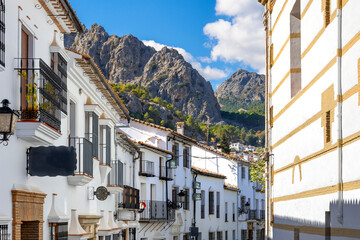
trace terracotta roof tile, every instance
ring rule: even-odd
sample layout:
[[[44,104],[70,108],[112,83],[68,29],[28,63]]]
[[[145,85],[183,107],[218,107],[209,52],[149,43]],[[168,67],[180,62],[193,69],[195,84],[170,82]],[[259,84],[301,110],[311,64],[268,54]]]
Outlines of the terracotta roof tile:
[[[240,190],[236,185],[232,185],[228,183],[224,183],[224,188],[228,190],[235,191],[239,191]]]
[[[211,171],[197,167],[193,166],[191,166],[192,171],[204,176],[214,177],[216,178],[225,179],[228,178],[224,175]]]

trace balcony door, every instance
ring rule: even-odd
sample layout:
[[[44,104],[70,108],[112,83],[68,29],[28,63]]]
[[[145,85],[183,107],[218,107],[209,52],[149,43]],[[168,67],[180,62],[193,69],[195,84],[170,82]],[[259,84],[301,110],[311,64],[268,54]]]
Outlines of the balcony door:
[[[29,48],[29,36],[23,28],[21,31],[21,57],[22,59],[20,65],[21,63],[21,69],[26,69],[28,68]],[[26,104],[27,106],[26,99],[27,78],[24,76],[25,77],[21,77],[21,92],[22,90],[21,99],[21,106],[22,110],[26,109]],[[26,72],[25,72],[26,74],[28,73]]]

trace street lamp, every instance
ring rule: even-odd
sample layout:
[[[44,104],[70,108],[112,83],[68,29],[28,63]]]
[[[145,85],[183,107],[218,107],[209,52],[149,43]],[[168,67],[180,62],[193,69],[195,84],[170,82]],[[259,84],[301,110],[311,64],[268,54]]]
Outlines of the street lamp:
[[[240,209],[239,208],[239,213],[242,214],[244,213],[245,214],[249,213],[250,207],[250,203],[248,202],[246,202],[244,206],[244,208]]]
[[[3,99],[1,103],[2,103],[3,107],[0,107],[0,135],[2,135],[2,138],[0,138],[0,143],[2,143],[6,146],[8,145],[9,137],[14,134],[16,122],[17,122],[19,117],[19,113],[15,110],[10,109],[9,106],[10,102],[6,99]]]
[[[168,200],[168,207],[171,209],[179,209],[183,207],[184,199],[185,201],[185,194],[183,190],[181,190],[177,195],[179,198],[179,202],[175,202]]]

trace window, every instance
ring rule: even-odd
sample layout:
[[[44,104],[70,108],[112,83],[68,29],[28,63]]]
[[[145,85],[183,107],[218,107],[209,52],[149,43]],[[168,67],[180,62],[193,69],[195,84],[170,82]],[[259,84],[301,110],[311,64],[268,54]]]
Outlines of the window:
[[[245,179],[245,168],[243,165],[241,168],[241,178],[244,179]]]
[[[225,202],[225,222],[228,222],[228,204],[229,203]]]
[[[184,210],[189,210],[190,208],[190,202],[189,195],[189,191],[188,189],[184,189],[185,196],[184,201]]]
[[[5,67],[5,0],[0,0],[0,65],[4,67]]]
[[[215,214],[214,213],[214,192],[209,192],[209,215]]]
[[[217,192],[216,195],[216,218],[220,218],[220,192]]]
[[[225,231],[225,240],[228,240],[228,231]]]
[[[241,196],[241,209],[244,210],[245,208],[245,203],[246,199],[245,201],[245,196]]]
[[[120,233],[116,234],[113,234],[113,240],[120,240],[121,238],[120,237]]]
[[[247,230],[243,230],[245,229],[241,230],[241,240],[247,240]]]
[[[175,157],[175,161],[177,166],[179,165],[179,145],[178,143],[174,143],[173,147],[171,148],[173,148],[173,152],[175,156],[173,157]]]
[[[248,179],[250,182],[251,178],[251,174],[250,173],[251,169],[249,167],[248,169]]]
[[[177,195],[179,191],[180,190],[176,187],[175,186],[172,190],[172,200],[174,203],[178,203],[178,195]]]
[[[217,240],[222,240],[223,235],[222,232],[223,231],[218,231],[217,234]]]
[[[10,240],[10,232],[8,230],[8,225],[0,225],[0,239],[3,240],[3,239],[6,240]]]
[[[329,25],[330,21],[330,0],[322,0],[321,7],[321,9],[324,14],[324,26],[327,27]]]
[[[332,142],[331,141],[331,116],[330,111],[327,111],[326,114],[326,143]]]
[[[201,191],[201,219],[204,219],[205,217],[205,191]]]
[[[178,240],[178,236],[173,236],[173,240]]]
[[[301,23],[300,4],[300,0],[296,0],[296,1],[290,14],[290,68],[291,90],[291,99],[301,90]]]
[[[189,168],[190,166],[190,151],[189,147],[185,147],[183,150],[183,167]]]
[[[56,52],[52,52],[51,55],[51,67],[54,72],[60,77],[61,81],[61,93],[59,94],[60,100],[60,108],[66,115],[67,111],[67,61],[62,57],[60,53]]]
[[[187,233],[183,235],[183,240],[190,240],[189,235],[188,233]]]
[[[50,236],[50,240],[67,240],[68,238],[68,223],[66,222],[62,223],[51,223],[49,224]],[[2,239],[1,237],[0,239]]]
[[[98,153],[98,145],[99,139],[98,141],[99,129],[99,120],[97,115],[93,112],[86,112],[85,115],[85,138],[91,142],[92,142],[92,149],[93,157],[94,157],[98,158],[99,154]]]
[[[213,232],[209,232],[209,240],[215,240],[215,233]]]
[[[232,239],[235,240],[236,240],[236,234],[234,229],[232,232]]]
[[[232,207],[233,211],[232,214],[233,222],[235,222],[235,203],[232,203]]]
[[[129,228],[129,239],[127,240],[136,240],[136,228]]]

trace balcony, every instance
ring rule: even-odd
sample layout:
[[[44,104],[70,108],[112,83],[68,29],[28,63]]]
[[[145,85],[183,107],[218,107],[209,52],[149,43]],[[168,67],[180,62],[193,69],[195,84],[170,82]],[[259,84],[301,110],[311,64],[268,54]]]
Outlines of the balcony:
[[[61,119],[61,109],[62,103],[67,101],[66,96],[66,85],[58,75],[41,59],[29,58],[31,59],[16,59],[16,65],[15,69],[18,73],[21,80],[21,112],[20,121],[17,125],[17,136],[20,138],[39,145],[44,144],[52,144],[52,142],[60,137]],[[48,129],[44,128],[45,125]]]
[[[140,163],[140,169],[139,174],[140,176],[153,177],[155,176],[154,171],[154,162],[145,160],[141,160]]]
[[[258,213],[257,215],[258,211],[256,210],[249,210],[248,216],[248,220],[257,220],[258,218]]]
[[[119,208],[132,209],[139,209],[139,190],[135,188],[128,186],[125,185],[124,187],[123,198],[123,202],[121,203],[119,203]]]
[[[69,185],[82,186],[90,182],[93,178],[93,166],[92,147],[92,143],[88,140],[86,138],[78,137],[70,137],[69,140],[69,146],[73,147],[76,149],[77,159],[77,168],[74,174],[74,176],[68,176],[68,181]]]
[[[260,218],[258,219],[262,220],[265,220],[265,210],[260,210]]]
[[[112,170],[111,170],[109,175],[108,176],[108,190],[112,193],[117,193],[122,191],[123,181],[123,163],[117,160],[112,160],[111,163]]]
[[[174,221],[175,219],[175,212],[174,210],[169,208],[168,211],[168,218],[167,215],[167,202],[165,201],[159,201],[144,200],[139,202],[143,202],[147,205],[146,206],[145,210],[140,214],[140,221]]]
[[[163,180],[169,181],[173,180],[173,169],[169,168],[167,170],[167,175],[166,172],[166,167],[164,166],[160,166],[160,171],[159,178]]]

